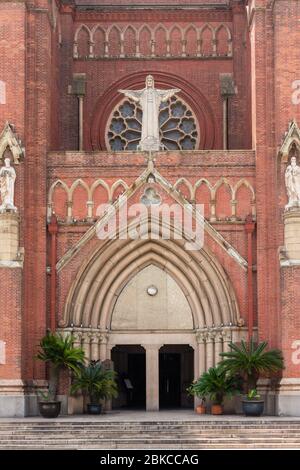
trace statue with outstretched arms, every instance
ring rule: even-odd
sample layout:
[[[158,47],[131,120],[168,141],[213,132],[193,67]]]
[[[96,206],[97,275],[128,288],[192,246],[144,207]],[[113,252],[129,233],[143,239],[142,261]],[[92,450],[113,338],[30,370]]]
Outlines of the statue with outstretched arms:
[[[156,151],[160,150],[159,121],[159,112],[160,104],[166,101],[181,90],[177,88],[168,90],[156,89],[154,86],[154,78],[149,74],[146,78],[146,85],[144,89],[140,90],[119,90],[119,92],[124,94],[127,97],[141,106],[143,114],[142,121],[142,131],[141,140],[139,144],[138,149],[142,151]]]

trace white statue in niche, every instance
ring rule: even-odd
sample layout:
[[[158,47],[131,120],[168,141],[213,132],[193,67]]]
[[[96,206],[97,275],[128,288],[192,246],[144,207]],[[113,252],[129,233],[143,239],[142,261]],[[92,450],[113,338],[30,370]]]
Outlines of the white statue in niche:
[[[142,131],[141,140],[138,147],[138,150],[145,151],[159,151],[161,147],[160,145],[159,130],[159,112],[160,104],[166,101],[181,90],[177,88],[168,90],[156,89],[154,86],[154,79],[150,74],[146,78],[146,85],[144,89],[140,90],[119,90],[119,92],[124,94],[127,97],[140,105],[143,113],[142,122]]]
[[[0,191],[2,202],[0,209],[2,211],[11,210],[15,211],[17,210],[14,204],[14,187],[16,176],[15,169],[11,165],[10,158],[5,158],[4,162],[5,166],[1,167],[0,172]]]
[[[285,173],[285,182],[288,196],[289,200],[285,208],[289,209],[293,207],[300,207],[300,168],[297,164],[297,160],[294,155],[291,159],[290,163],[287,167]]]

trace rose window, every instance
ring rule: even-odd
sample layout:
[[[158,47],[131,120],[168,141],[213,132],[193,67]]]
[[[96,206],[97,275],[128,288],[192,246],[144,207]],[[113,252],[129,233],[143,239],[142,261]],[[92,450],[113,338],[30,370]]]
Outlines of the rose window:
[[[199,131],[196,119],[190,107],[180,98],[175,95],[165,102],[161,103],[159,116],[160,132],[160,140],[165,150],[193,150],[199,148]],[[136,150],[141,138],[142,122],[142,111],[138,104],[132,102],[125,98],[113,111],[108,122],[106,133],[106,142],[107,148],[113,151],[131,150]]]

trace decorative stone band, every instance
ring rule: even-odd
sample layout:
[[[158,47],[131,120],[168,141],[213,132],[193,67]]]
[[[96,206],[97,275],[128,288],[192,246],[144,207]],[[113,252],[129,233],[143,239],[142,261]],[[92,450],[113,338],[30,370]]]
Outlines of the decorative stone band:
[[[47,389],[47,381],[43,380],[36,380],[24,381],[20,379],[11,380],[5,379],[0,379],[0,395],[8,395],[10,396],[15,395],[20,396],[20,395],[36,393],[37,389]]]
[[[62,328],[57,330],[65,336],[70,334],[73,335],[74,340],[73,343],[74,347],[82,347],[85,353],[86,361],[95,360],[105,360],[107,355],[107,344],[109,336],[106,331],[102,331],[97,329],[70,327],[72,328]]]
[[[215,366],[221,358],[218,354],[229,350],[228,346],[230,342],[238,342],[242,339],[247,339],[248,330],[246,327],[232,326],[224,326],[198,329],[191,333],[191,339],[195,337],[195,343],[191,345],[195,350],[196,362],[199,358],[199,373],[203,372],[209,368]],[[113,348],[110,339],[112,339],[110,333],[105,330],[79,327],[68,327],[66,328],[59,328],[58,331],[64,335],[72,334],[74,338],[74,346],[83,348],[87,361],[94,360],[105,360],[110,358],[111,349]],[[178,337],[178,332],[174,333],[169,332],[167,341],[170,341],[170,336],[177,337],[173,344],[180,344]],[[137,337],[135,342],[130,344],[138,344],[139,338],[145,338],[147,332],[141,332]],[[122,341],[122,336],[129,336],[124,333],[116,336]],[[156,337],[161,342],[161,334],[157,333]],[[254,339],[257,335],[257,327],[254,330]],[[116,334],[112,335],[114,339],[113,343],[115,344]],[[186,344],[186,337],[184,337],[183,344]],[[150,338],[153,342],[153,333]],[[131,334],[135,336],[136,332]]]

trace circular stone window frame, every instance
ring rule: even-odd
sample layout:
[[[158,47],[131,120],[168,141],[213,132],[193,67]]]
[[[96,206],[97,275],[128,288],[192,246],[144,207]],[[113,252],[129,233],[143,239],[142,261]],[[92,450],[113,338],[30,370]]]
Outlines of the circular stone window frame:
[[[141,89],[145,87],[145,78],[149,74],[154,75],[155,87],[163,89],[176,88],[180,88],[179,98],[182,98],[190,107],[195,117],[199,127],[200,137],[200,142],[199,149],[192,150],[192,152],[199,150],[209,150],[214,148],[216,136],[216,127],[213,113],[210,105],[208,101],[200,91],[182,78],[172,74],[150,70],[148,71],[138,72],[122,79],[116,82],[107,89],[98,99],[95,105],[91,119],[90,130],[90,142],[91,150],[97,151],[109,151],[106,146],[106,128],[108,121],[113,109],[120,103],[122,96],[118,90],[121,89]],[[119,153],[132,153],[132,151],[122,151]],[[184,150],[184,152],[189,152],[189,150]]]
[[[178,93],[165,102],[162,102],[163,107],[160,109],[159,114],[169,108],[169,117],[160,126],[160,138],[161,144],[165,146],[164,150],[169,151],[179,151],[198,150],[201,139],[200,129],[197,118],[191,107]],[[140,138],[127,141],[126,147],[131,142],[136,142],[141,139],[141,135],[142,123],[136,116],[138,109],[141,114],[142,110],[138,104],[133,102],[128,97],[123,97],[111,112],[105,130],[105,139],[106,149],[113,152],[124,151],[138,151],[137,148],[133,149],[112,149],[110,143],[111,138],[119,137],[122,140],[126,141],[126,137],[121,136],[122,132],[132,132],[139,134]],[[170,142],[174,142],[179,148],[180,144],[179,140],[168,138],[167,132],[168,133],[174,132],[173,131],[182,133],[180,140],[184,140],[187,136],[194,140],[195,144],[194,148],[187,149],[181,148],[176,149],[168,148],[166,140]],[[125,124],[124,129],[120,132],[116,132],[114,137],[109,138],[109,133],[112,133],[111,126],[113,119],[122,120]],[[177,103],[181,103],[186,110],[182,116],[177,117],[172,114],[171,107]],[[180,129],[181,122],[183,119],[192,120],[194,128],[191,132],[187,133]],[[124,103],[130,103],[135,109],[133,115],[123,116],[120,110]],[[141,130],[136,130],[128,126],[127,120],[136,120],[141,126]],[[163,126],[165,126],[167,122],[173,120],[178,120],[176,127],[163,130]],[[196,132],[197,136],[191,135]],[[185,115],[189,112],[190,116]],[[166,103],[170,103],[167,106]]]

